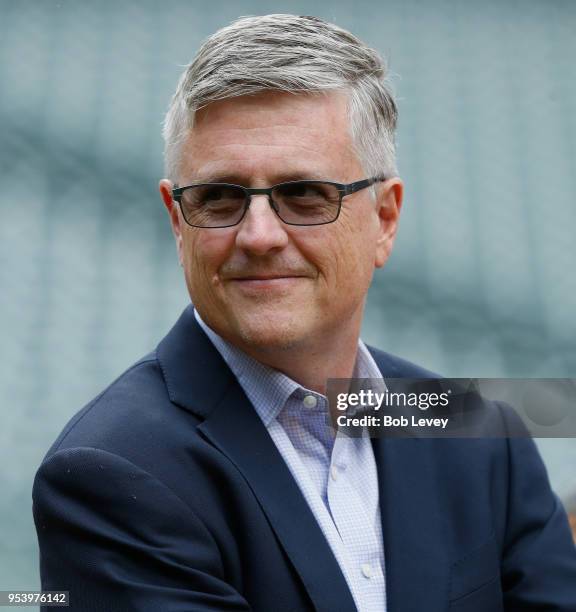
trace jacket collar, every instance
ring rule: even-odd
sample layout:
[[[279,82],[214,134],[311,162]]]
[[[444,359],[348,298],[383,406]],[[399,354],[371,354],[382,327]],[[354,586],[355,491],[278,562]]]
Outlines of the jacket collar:
[[[193,306],[190,304],[163,340],[159,343],[156,353],[166,385],[169,397],[172,402],[190,411],[201,418],[206,418],[221,401],[230,386],[237,383],[231,371],[200,327],[195,319]]]

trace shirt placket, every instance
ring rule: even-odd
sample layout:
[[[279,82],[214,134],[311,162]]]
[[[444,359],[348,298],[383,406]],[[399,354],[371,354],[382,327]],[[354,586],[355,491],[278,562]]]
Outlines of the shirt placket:
[[[380,611],[385,609],[385,598],[383,558],[379,554],[380,549],[376,544],[382,533],[375,533],[373,526],[377,525],[378,499],[371,498],[368,504],[359,494],[358,489],[352,480],[352,475],[363,474],[367,477],[373,477],[365,472],[374,468],[370,463],[367,453],[363,452],[358,453],[358,446],[365,448],[365,445],[357,445],[358,440],[339,435],[335,441],[332,453],[327,484],[327,498],[330,513],[339,534],[352,562],[351,570],[354,574],[354,595],[362,611]]]

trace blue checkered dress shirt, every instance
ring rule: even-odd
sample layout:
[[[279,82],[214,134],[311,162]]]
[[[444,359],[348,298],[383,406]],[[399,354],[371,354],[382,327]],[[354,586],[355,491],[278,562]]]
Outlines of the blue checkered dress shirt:
[[[290,470],[330,546],[348,584],[359,612],[384,612],[386,608],[384,553],[376,466],[372,446],[369,437],[353,438],[337,434],[327,425],[328,401],[326,397],[303,387],[282,373],[260,363],[223,339],[204,323],[195,310],[196,319],[234,374],[254,407]],[[381,378],[381,373],[363,342],[359,341],[358,352],[353,378]],[[293,528],[299,529],[296,520]]]

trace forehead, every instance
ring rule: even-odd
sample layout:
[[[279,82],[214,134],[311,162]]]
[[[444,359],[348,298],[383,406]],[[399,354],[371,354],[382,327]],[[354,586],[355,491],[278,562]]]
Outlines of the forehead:
[[[295,94],[276,92],[267,92],[262,94],[233,98],[212,103],[196,113],[193,129],[189,133],[183,146],[180,167],[181,180],[203,180],[235,176],[264,182],[278,179],[304,177],[332,179],[343,182],[359,175],[359,166],[352,147],[347,109],[347,96],[339,91],[325,94]]]

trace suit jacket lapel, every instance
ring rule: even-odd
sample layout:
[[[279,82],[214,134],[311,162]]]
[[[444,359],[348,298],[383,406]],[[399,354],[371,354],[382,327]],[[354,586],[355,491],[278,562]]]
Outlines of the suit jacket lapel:
[[[372,440],[378,472],[380,505],[383,530],[388,611],[417,612],[424,610],[434,611],[446,609],[448,599],[449,567],[445,520],[439,503],[437,481],[442,475],[436,473],[432,459],[434,440],[418,438],[382,438]],[[384,377],[395,378],[412,375],[405,373],[382,354],[372,353]]]
[[[449,583],[449,565],[446,547],[444,519],[439,506],[435,484],[435,474],[426,451],[428,440],[416,439],[372,439],[378,471],[380,503],[384,542],[388,611],[417,612],[424,610],[433,611],[446,609]]]
[[[302,580],[316,609],[321,612],[356,610],[353,599],[341,570],[315,518],[269,434],[236,380],[219,354],[194,319],[193,311],[190,306],[158,348],[158,356],[171,400],[205,419],[198,427],[206,438],[234,463],[254,493],[284,549]]]
[[[261,421],[242,391],[239,385],[234,385],[219,405],[199,427],[213,444],[229,457],[243,475],[256,496],[291,561],[299,574],[317,610],[329,612],[336,610],[356,610],[355,606],[346,582],[331,550],[297,484]]]

